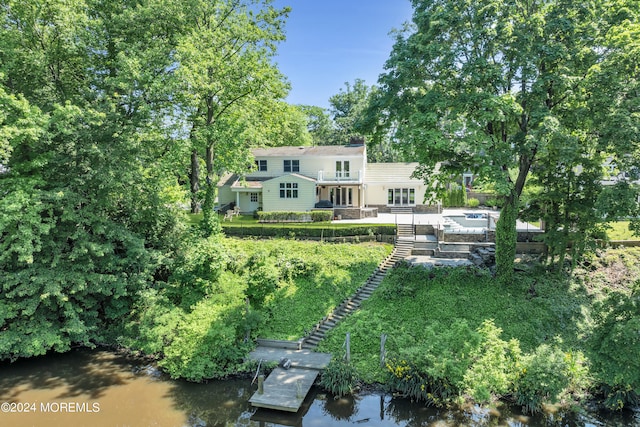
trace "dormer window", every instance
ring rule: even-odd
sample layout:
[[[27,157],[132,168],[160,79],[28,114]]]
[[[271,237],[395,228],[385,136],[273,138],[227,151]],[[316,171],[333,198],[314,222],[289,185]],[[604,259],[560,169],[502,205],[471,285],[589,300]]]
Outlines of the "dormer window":
[[[255,161],[256,169],[259,171],[264,172],[262,171],[267,171],[267,160],[257,160]]]
[[[298,172],[300,171],[299,162],[299,160],[284,160],[284,172],[290,172],[288,173]]]

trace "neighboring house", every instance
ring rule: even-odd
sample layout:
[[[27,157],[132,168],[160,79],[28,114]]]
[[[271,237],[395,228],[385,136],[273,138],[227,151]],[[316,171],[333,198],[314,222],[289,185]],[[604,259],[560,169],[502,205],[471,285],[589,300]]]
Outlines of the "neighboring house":
[[[336,216],[347,218],[359,218],[376,215],[378,211],[387,212],[398,206],[421,212],[437,211],[439,207],[423,205],[426,186],[421,181],[410,177],[418,163],[367,163],[366,147],[362,145],[344,146],[313,146],[261,148],[252,150],[255,160],[254,168],[244,176],[227,174],[219,183],[218,205],[221,210],[236,205],[244,214],[258,210],[269,211],[307,211],[320,208],[333,208]]]

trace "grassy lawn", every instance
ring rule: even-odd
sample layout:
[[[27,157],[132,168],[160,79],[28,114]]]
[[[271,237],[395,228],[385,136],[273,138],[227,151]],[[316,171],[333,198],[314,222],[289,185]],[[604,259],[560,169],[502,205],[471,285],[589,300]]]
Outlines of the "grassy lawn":
[[[634,236],[629,229],[629,221],[620,221],[618,222],[609,223],[610,229],[606,231],[607,235],[610,240],[640,240],[640,236]]]

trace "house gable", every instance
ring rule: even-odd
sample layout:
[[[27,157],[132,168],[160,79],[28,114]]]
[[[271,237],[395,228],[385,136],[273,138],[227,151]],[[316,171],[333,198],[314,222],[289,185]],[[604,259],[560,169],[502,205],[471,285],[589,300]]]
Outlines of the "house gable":
[[[288,174],[264,181],[262,187],[262,205],[264,211],[309,211],[314,207],[316,200],[316,180],[299,174]]]

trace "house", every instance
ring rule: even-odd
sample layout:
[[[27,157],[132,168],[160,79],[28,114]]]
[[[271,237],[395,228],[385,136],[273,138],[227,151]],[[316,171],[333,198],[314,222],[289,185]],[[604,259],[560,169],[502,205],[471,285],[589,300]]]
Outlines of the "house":
[[[418,163],[367,163],[366,145],[361,144],[342,146],[291,146],[253,149],[253,155],[255,160],[254,167],[243,176],[227,173],[218,184],[218,207],[223,210],[230,206],[237,206],[243,214],[258,210],[269,211],[310,211],[314,209],[331,208],[336,216],[344,218],[363,218],[369,216],[376,216],[378,212],[390,212],[399,207],[405,211],[434,212],[440,208],[423,204],[426,188],[423,182],[411,177]]]

